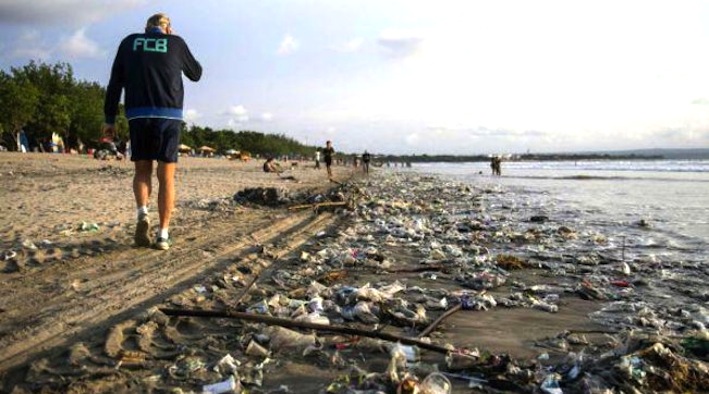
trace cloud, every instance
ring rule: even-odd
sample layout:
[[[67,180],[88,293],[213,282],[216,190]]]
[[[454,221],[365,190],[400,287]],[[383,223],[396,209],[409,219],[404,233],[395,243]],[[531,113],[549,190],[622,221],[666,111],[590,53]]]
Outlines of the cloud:
[[[684,127],[670,127],[654,132],[654,138],[667,140],[669,143],[676,144],[680,146],[700,146],[709,142],[709,132],[705,129],[697,129],[697,130]]]
[[[78,58],[99,58],[105,56],[105,51],[99,48],[98,44],[86,37],[84,28],[78,30],[70,37],[61,42],[58,47],[61,52],[68,56]]]
[[[485,137],[489,138],[510,137],[540,137],[549,135],[545,132],[536,130],[527,130],[521,131],[499,128],[494,129],[482,126],[476,127],[460,127],[438,126],[430,126],[425,129],[437,137],[447,137],[455,139],[462,137]]]
[[[227,123],[227,127],[230,129],[234,130],[242,125],[238,122],[234,119],[229,119]]]
[[[242,105],[234,106],[227,109],[228,110],[224,113],[232,117],[229,121],[230,127],[234,123],[246,123],[249,119],[249,114],[247,109]]]
[[[15,45],[10,50],[10,58],[20,58],[44,60],[50,57],[53,51],[51,47],[44,43],[41,39],[39,31],[35,30],[27,30],[22,33],[14,43]]]
[[[277,54],[285,56],[285,55],[289,55],[293,53],[299,49],[300,45],[299,41],[294,38],[294,37],[290,35],[286,35],[281,42],[277,51]]]
[[[692,101],[691,104],[696,105],[709,105],[709,99],[704,98],[700,98]]]
[[[386,54],[392,57],[399,58],[403,58],[412,56],[419,52],[423,45],[424,39],[420,34],[412,31],[390,29],[382,32],[377,40],[378,44],[382,47]]]
[[[23,25],[34,25],[39,24],[46,25],[83,25],[100,21],[115,13],[146,4],[147,0],[95,0],[91,1],[81,0],[0,0],[0,23]]]
[[[202,114],[200,113],[195,109],[187,109],[184,113],[184,118],[185,122],[192,123],[193,123],[197,120],[202,117]]]
[[[233,105],[221,113],[228,118],[227,123],[230,128],[239,127],[248,122],[255,123],[272,121],[274,117],[272,113],[268,112],[263,112],[259,114],[255,114],[251,115],[250,111],[244,105]]]
[[[524,137],[543,136],[547,134],[541,131],[531,130],[521,131],[505,129],[497,128],[499,129],[490,129],[486,127],[477,127],[479,128],[469,129],[466,133],[470,135],[482,137]]]
[[[413,146],[418,145],[419,140],[420,142],[420,137],[417,133],[413,133],[406,136],[405,140],[408,145],[412,145]]]
[[[332,47],[332,49],[338,52],[347,53],[351,53],[359,51],[365,41],[361,38],[355,38],[348,41]]]

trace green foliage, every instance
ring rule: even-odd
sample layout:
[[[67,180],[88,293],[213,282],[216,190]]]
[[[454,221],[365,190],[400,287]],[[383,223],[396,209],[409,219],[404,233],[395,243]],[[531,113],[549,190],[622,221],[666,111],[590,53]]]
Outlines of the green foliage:
[[[75,83],[71,66],[65,63],[58,63],[53,65],[32,62],[21,68],[11,68],[13,75],[16,79],[29,81],[40,92],[35,115],[27,124],[26,131],[36,138],[49,138],[52,132],[56,132],[62,135],[66,134],[69,128],[71,120],[70,97],[72,88]]]
[[[104,119],[103,112],[103,102],[105,94],[105,89],[96,83],[78,82],[71,90],[69,97],[69,115],[70,117],[69,134],[76,137],[85,143],[97,139],[99,133]],[[125,136],[119,133],[119,137],[125,138]]]
[[[21,129],[27,123],[34,118],[39,100],[40,92],[30,81],[20,78],[16,78],[4,72],[0,71],[0,122],[3,126],[0,133],[8,133],[13,135]]]
[[[0,70],[0,123],[4,132],[14,132],[24,128],[33,146],[49,138],[55,132],[64,137],[66,142],[80,139],[89,145],[100,137],[105,89],[97,83],[78,81],[74,78],[72,67],[66,63],[59,63],[52,65],[32,61],[23,67],[11,68],[9,74]],[[123,134],[127,135],[127,124],[122,129]]]
[[[31,146],[49,138],[55,132],[65,137],[65,143],[70,147],[75,147],[79,139],[88,147],[96,147],[101,136],[101,125],[103,121],[103,106],[106,88],[95,82],[77,81],[74,77],[72,67],[66,63],[48,64],[31,62],[25,66],[11,69],[9,74],[0,70],[0,134],[10,148],[16,146],[13,142],[14,132],[24,129],[30,140]],[[270,156],[313,156],[315,148],[304,145],[284,135],[267,134],[253,131],[214,130],[208,127],[192,126],[188,127],[183,123],[181,142],[196,149],[202,146],[209,146],[222,154],[231,149],[247,151],[253,155]],[[124,141],[129,138],[128,123],[124,116],[119,116],[116,122],[118,138]],[[121,104],[120,113],[125,113]]]
[[[314,147],[310,147],[302,144],[291,138],[281,135],[268,134],[252,131],[243,131],[235,132],[231,130],[220,130],[216,131],[209,128],[204,128],[193,125],[188,129],[184,130],[182,136],[182,143],[196,149],[203,146],[208,146],[215,149],[219,153],[223,153],[230,149],[246,151],[253,155],[268,156],[311,156],[314,152]]]

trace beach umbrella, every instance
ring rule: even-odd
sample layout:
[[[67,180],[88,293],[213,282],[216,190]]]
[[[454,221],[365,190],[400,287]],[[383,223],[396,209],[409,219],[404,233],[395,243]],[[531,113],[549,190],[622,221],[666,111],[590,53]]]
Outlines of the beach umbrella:
[[[180,144],[178,147],[178,150],[181,151],[190,151],[192,148],[189,146],[184,144]]]
[[[215,150],[216,149],[207,146],[203,146],[197,149],[200,151],[207,152],[214,152]]]

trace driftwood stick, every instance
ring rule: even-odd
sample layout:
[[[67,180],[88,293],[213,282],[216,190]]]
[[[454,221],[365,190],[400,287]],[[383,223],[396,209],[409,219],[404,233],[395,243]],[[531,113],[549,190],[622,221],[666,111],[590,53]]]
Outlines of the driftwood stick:
[[[391,270],[386,270],[386,272],[391,273],[413,273],[431,271],[438,271],[444,268],[443,267],[442,265],[426,265],[428,266],[424,266],[412,268],[406,268]]]
[[[427,336],[444,320],[458,311],[462,309],[462,304],[459,304],[449,309],[433,322],[425,329],[419,334],[419,338]]]
[[[293,328],[312,329],[318,331],[331,332],[349,335],[375,338],[393,342],[399,342],[403,344],[417,346],[421,348],[445,354],[452,350],[445,347],[421,341],[415,338],[403,337],[391,334],[348,327],[296,321],[264,315],[258,315],[232,311],[200,310],[192,310],[161,308],[160,311],[169,316],[185,316],[211,318],[230,318],[257,322],[284,327]]]
[[[578,329],[580,330],[575,330],[571,329],[573,330],[568,330],[569,334],[617,334],[621,331],[605,330],[600,330],[602,329],[596,330],[586,330]]]
[[[296,205],[294,206],[288,207],[289,210],[292,210],[308,208],[312,208],[316,209],[320,207],[327,206],[343,206],[347,205],[347,202],[343,201],[339,201],[337,202],[326,202],[307,204]]]
[[[253,275],[252,279],[251,280],[237,297],[234,303],[234,305],[239,305],[244,297],[245,297],[259,278],[261,273],[261,272],[258,273]]]

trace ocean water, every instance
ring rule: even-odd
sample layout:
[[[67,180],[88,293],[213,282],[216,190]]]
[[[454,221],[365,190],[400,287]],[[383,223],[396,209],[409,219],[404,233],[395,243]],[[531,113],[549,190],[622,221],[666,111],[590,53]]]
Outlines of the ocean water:
[[[502,162],[502,177],[492,177],[488,162],[415,164],[411,171],[432,174],[482,187],[506,191],[496,203],[506,206],[521,220],[537,215],[543,215],[560,224],[604,235],[609,241],[608,251],[626,260],[641,259],[706,263],[709,250],[709,160],[678,161],[674,160],[622,161],[603,160],[605,161]]]
[[[545,216],[549,218],[540,228],[552,229],[571,228],[579,237],[557,245],[509,245],[514,249],[500,252],[510,253],[551,264],[552,270],[559,272],[574,272],[579,268],[595,278],[604,290],[612,291],[608,280],[625,278],[638,285],[617,302],[611,303],[592,317],[605,323],[623,326],[639,320],[638,315],[650,308],[655,319],[647,325],[657,328],[682,330],[688,327],[709,327],[709,308],[704,307],[709,301],[709,253],[709,161],[659,161],[518,162],[502,162],[502,177],[493,177],[488,163],[445,163],[417,164],[409,169],[394,169],[398,171],[411,171],[471,185],[484,191],[481,195],[483,205],[491,220],[501,217],[516,225],[517,231],[540,226],[529,220],[535,216]],[[625,265],[630,268],[630,275],[620,274],[620,268]],[[678,317],[677,310],[689,311],[689,317]],[[589,256],[601,265],[588,267]]]

